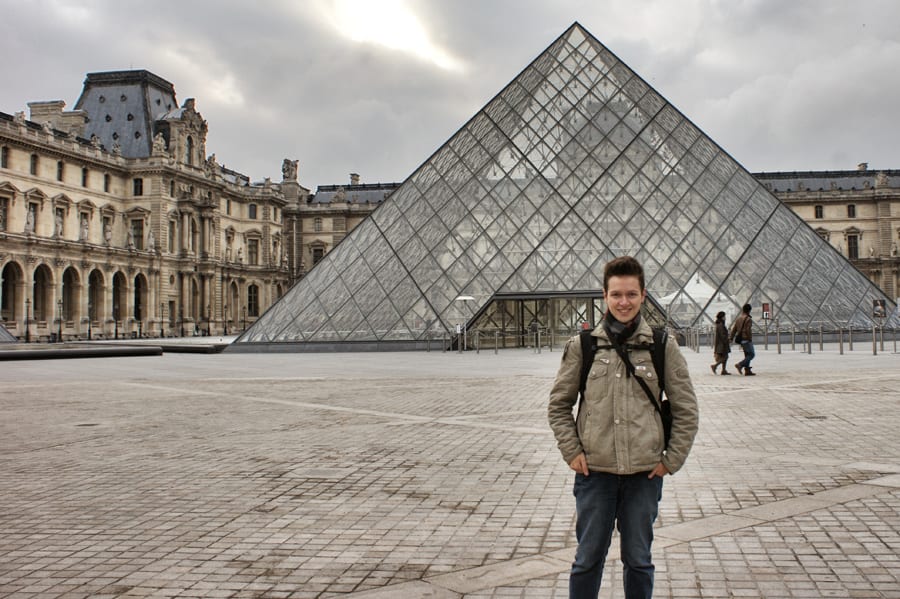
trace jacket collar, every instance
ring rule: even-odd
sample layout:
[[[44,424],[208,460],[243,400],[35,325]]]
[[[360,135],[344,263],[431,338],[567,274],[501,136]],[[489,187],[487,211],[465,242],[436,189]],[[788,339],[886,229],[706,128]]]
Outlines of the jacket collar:
[[[651,344],[653,341],[653,335],[652,328],[648,323],[646,318],[641,318],[641,321],[633,335],[627,341],[632,344]],[[592,331],[591,335],[603,341],[603,344],[609,344],[611,343],[602,324]]]

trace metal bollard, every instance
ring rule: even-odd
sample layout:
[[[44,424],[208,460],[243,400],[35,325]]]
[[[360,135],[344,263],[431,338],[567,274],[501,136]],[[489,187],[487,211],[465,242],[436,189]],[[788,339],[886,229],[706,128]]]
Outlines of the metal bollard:
[[[499,332],[495,330],[494,341],[494,352],[496,356],[498,354],[499,342]]]
[[[537,353],[540,354],[542,353],[541,348],[541,333],[539,330],[536,335],[537,337],[537,341],[536,345],[537,349]]]
[[[769,335],[768,326],[768,321],[766,321],[765,326],[764,347],[765,350],[768,350],[768,339]]]
[[[824,351],[823,330],[823,325],[820,324],[819,329],[819,348],[820,352]]]
[[[481,339],[480,331],[476,331],[475,336],[476,334],[475,338],[476,354],[480,354],[480,337]]]
[[[812,344],[811,333],[809,329],[807,327],[806,334],[807,353],[811,355],[812,353]]]
[[[853,331],[852,327],[853,326],[848,323],[848,351],[853,351]]]
[[[792,325],[791,334],[791,351],[795,351],[795,343],[796,327]]]
[[[879,328],[880,349],[882,353],[885,351],[884,346],[884,332],[883,323]]]
[[[844,354],[843,333],[843,331],[842,327],[838,327],[839,345],[839,354],[842,355]]]
[[[446,333],[442,333],[442,353],[446,353],[448,344],[447,343]]]
[[[876,329],[876,325],[873,324],[872,329],[872,347],[873,355],[877,355],[877,344]]]

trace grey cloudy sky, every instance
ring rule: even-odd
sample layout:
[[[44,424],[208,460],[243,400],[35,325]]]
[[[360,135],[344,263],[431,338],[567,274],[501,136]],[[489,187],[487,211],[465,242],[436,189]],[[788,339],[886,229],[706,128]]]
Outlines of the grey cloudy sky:
[[[361,173],[363,183],[402,181],[572,23],[578,21],[750,171],[852,169],[861,161],[873,169],[899,168],[900,94],[900,3],[893,0],[255,0],[155,0],[0,0],[4,24],[0,47],[3,57],[0,112],[24,111],[28,101],[62,99],[73,109],[87,72],[144,68],[174,83],[179,103],[192,96],[209,126],[207,149],[222,163],[257,180],[269,176],[278,181],[283,157],[300,160],[300,182],[308,187],[347,182],[349,172]]]

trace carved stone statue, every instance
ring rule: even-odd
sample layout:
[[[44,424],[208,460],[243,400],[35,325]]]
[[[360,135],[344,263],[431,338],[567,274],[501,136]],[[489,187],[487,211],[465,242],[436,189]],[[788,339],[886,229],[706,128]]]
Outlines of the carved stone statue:
[[[80,229],[80,234],[79,239],[82,241],[87,241],[89,237],[89,223],[87,215],[82,214],[81,218]]]
[[[147,249],[151,252],[155,250],[156,243],[154,234],[151,228],[148,233],[147,240]]]
[[[875,182],[876,188],[888,187],[889,183],[888,176],[883,172],[879,172],[876,176]]]
[[[46,121],[42,123],[42,129],[44,133],[48,135],[52,135],[53,133],[53,129],[52,124],[48,121]]]
[[[111,149],[112,154],[117,156],[121,155],[121,146],[118,141],[114,141],[112,147],[112,151]]]
[[[206,160],[204,165],[204,169],[207,175],[214,176],[218,171],[218,166],[215,153],[213,153]]]
[[[896,242],[895,241],[892,245],[891,250],[891,256],[893,257],[897,257],[898,255],[898,246]]]
[[[109,222],[104,222],[104,240],[106,245],[110,245],[112,238],[112,231],[111,226]]]
[[[870,246],[869,249],[869,257],[874,257],[875,255],[875,250],[873,246]]]
[[[29,204],[26,214],[26,219],[24,231],[27,235],[28,234],[34,233],[35,227],[35,209],[33,204]]]
[[[239,263],[243,263],[243,257],[242,248],[238,248],[237,252],[236,261]]]
[[[298,174],[298,170],[299,160],[290,160],[286,157],[283,161],[282,170],[284,180],[297,180]]]
[[[130,227],[127,232],[127,246],[130,250],[135,248],[135,244],[134,233],[133,231]]]
[[[164,155],[166,152],[166,143],[165,138],[161,132],[159,132],[154,136],[153,141],[153,146],[152,150],[154,155]]]
[[[55,215],[55,230],[54,235],[58,238],[63,236],[63,216],[61,211],[57,211]]]

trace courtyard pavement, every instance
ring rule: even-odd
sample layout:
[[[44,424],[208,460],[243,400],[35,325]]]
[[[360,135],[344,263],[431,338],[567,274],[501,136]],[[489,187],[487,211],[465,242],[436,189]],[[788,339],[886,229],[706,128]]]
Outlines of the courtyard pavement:
[[[558,454],[546,421],[546,398],[562,354],[545,350],[538,354],[529,349],[459,353],[294,354],[165,354],[158,356],[0,362],[0,598],[173,597],[530,598],[565,597],[574,542],[572,475]],[[685,350],[701,405],[701,429],[686,468],[665,482],[654,550],[659,598],[900,598],[900,358],[889,346],[875,357],[866,343],[840,355],[835,345],[813,353],[759,348],[754,377],[711,375],[709,349]],[[621,570],[615,538],[601,596],[621,598]]]

